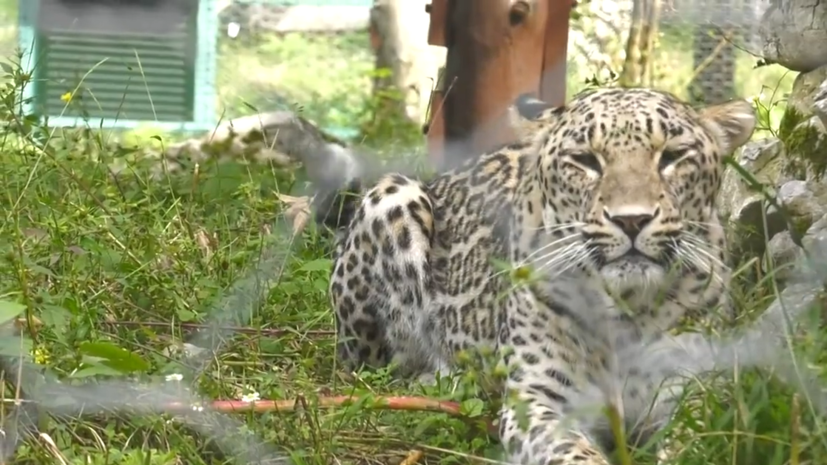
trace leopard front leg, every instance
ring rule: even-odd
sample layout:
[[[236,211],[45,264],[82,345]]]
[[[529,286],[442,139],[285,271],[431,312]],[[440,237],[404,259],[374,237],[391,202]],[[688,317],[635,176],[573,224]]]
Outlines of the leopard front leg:
[[[703,379],[705,384],[710,382],[709,376],[719,373],[729,373],[738,368],[771,367],[775,352],[785,350],[780,345],[774,347],[772,339],[760,331],[750,330],[725,336],[711,335],[701,333],[657,334],[650,340],[627,348],[620,355],[620,371],[625,377],[624,404],[630,417],[631,429],[645,441],[654,433],[663,428],[672,420],[681,399],[690,403],[698,403],[700,399],[684,398],[684,391],[693,380]],[[686,452],[686,446],[669,437],[657,445],[658,463],[668,463],[680,454]],[[699,418],[700,408],[690,408],[691,420],[699,424],[694,427],[702,430],[706,429]],[[689,425],[679,424],[676,430],[686,429]]]
[[[699,333],[685,333],[673,335],[667,333],[656,335],[649,341],[628,348],[620,354],[620,371],[626,378],[623,396],[632,431],[646,439],[672,421],[680,401],[688,402],[682,407],[696,406],[701,400],[697,398],[684,397],[684,392],[691,382],[701,379],[708,390],[715,374],[730,374],[737,368],[778,368],[776,362],[787,353],[782,339],[773,340],[773,334],[768,334],[757,325],[723,336]],[[687,452],[687,446],[674,438],[687,434],[672,434],[655,447],[659,464],[671,463],[681,454]],[[689,408],[690,416],[688,420],[696,423],[693,430],[708,430],[700,416],[701,408]],[[675,425],[676,432],[690,428],[686,423]]]
[[[575,425],[569,424],[561,411],[560,405],[556,405],[543,393],[522,393],[520,400],[524,404],[505,408],[500,419],[500,438],[509,455],[509,463],[524,465],[609,465],[608,461],[592,439]]]
[[[506,383],[506,398],[500,421],[500,438],[509,455],[510,462],[523,465],[609,465],[596,436],[593,426],[602,412],[602,405],[579,405],[585,391],[593,391],[595,379],[600,377],[601,363],[592,349],[595,341],[587,341],[588,335],[581,333],[579,327],[562,308],[549,306],[539,301],[528,291],[516,290],[507,297],[507,317],[501,326],[499,340],[504,362],[509,374]]]
[[[437,333],[430,330],[431,285],[432,275],[430,265],[431,243],[434,225],[432,202],[424,185],[417,181],[398,174],[389,174],[380,178],[363,196],[348,226],[338,241],[330,287],[331,301],[336,318],[339,355],[346,364],[353,368],[363,364],[377,369],[393,361],[399,364],[403,377],[442,368],[433,338]]]

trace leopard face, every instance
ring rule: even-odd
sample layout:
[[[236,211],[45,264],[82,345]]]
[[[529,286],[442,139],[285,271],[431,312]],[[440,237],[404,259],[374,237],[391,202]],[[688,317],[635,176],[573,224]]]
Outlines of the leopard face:
[[[546,232],[567,251],[568,262],[602,279],[609,288],[625,293],[666,286],[676,271],[693,273],[699,280],[724,273],[724,234],[715,206],[724,168],[723,158],[748,141],[755,127],[755,113],[747,101],[736,101],[696,110],[667,93],[644,89],[602,89],[581,94],[563,108],[542,110],[532,116],[549,124],[539,140],[538,176],[541,182],[542,222]]]

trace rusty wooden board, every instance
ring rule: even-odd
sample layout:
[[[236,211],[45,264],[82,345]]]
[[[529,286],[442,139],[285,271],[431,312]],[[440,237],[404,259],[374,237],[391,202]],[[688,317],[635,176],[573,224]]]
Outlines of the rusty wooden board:
[[[545,47],[543,62],[543,72],[540,85],[539,94],[540,98],[554,105],[561,105],[565,103],[566,89],[567,52],[571,11],[577,3],[571,0],[546,0],[547,4]]]
[[[451,155],[469,156],[514,138],[515,134],[506,123],[507,115],[503,108],[503,102],[507,101],[514,86],[511,65],[511,27],[508,20],[508,3],[500,0],[450,0],[447,35],[449,44],[446,62],[445,93],[443,109],[445,143],[452,146]],[[442,154],[434,154],[433,158],[452,165],[460,160],[445,160]]]
[[[445,144],[453,146],[451,151],[471,156],[512,141],[517,136],[508,123],[508,109],[515,97],[524,92],[532,92],[553,103],[563,103],[565,96],[565,67],[569,20],[573,0],[537,0],[529,14],[515,18],[511,5],[518,2],[505,2],[501,0],[434,0],[431,6],[431,27],[429,31],[429,43],[444,42],[448,49],[444,81],[441,88],[433,95],[429,120],[428,142],[430,159],[444,167]],[[441,19],[445,14],[441,34],[435,20]],[[437,12],[437,2],[443,2],[444,9]]]
[[[426,7],[426,11],[430,16],[428,35],[427,42],[429,45],[447,47],[445,30],[448,6],[448,0],[433,0]]]

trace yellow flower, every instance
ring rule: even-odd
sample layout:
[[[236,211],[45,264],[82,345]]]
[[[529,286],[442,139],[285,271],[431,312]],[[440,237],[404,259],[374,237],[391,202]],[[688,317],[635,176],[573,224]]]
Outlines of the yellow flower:
[[[48,363],[50,359],[50,356],[46,350],[42,348],[35,348],[32,352],[35,364],[44,365]]]
[[[68,92],[64,94],[59,98],[65,103],[70,103],[73,97],[73,93],[72,92]]]

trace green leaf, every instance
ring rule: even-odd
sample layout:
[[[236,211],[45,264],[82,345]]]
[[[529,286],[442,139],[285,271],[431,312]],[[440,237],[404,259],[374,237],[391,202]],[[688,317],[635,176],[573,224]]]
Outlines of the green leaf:
[[[0,325],[4,324],[12,320],[22,314],[26,308],[24,305],[9,301],[0,300]]]
[[[6,356],[23,357],[30,360],[33,347],[33,343],[31,339],[12,336],[10,337],[0,337],[0,356]]]
[[[195,320],[197,315],[193,312],[189,310],[185,309],[180,309],[176,311],[176,313],[180,321],[185,322],[189,322]]]
[[[79,349],[82,354],[102,359],[101,363],[122,373],[128,373],[140,371],[145,371],[149,369],[149,363],[141,357],[133,352],[129,351],[118,346],[107,342],[85,342],[80,345]]]
[[[34,264],[29,264],[29,269],[34,273],[45,276],[50,277],[55,277],[55,274],[49,269],[40,265]]]
[[[467,417],[476,417],[482,415],[485,406],[484,402],[480,399],[467,399],[460,404],[460,413]]]
[[[331,269],[332,263],[331,259],[322,258],[312,260],[304,263],[299,269],[299,271],[306,271],[310,272],[315,271],[326,271]]]
[[[444,430],[444,424],[445,419],[443,417],[435,415],[425,416],[419,421],[414,429],[413,436],[416,437],[420,437],[430,430],[434,430],[439,431],[440,429]]]
[[[119,376],[123,374],[123,373],[115,369],[102,364],[98,365],[91,365],[80,369],[76,371],[69,376],[72,378],[83,378],[95,376],[99,375],[112,376]]]
[[[328,279],[324,278],[319,278],[314,281],[314,286],[316,290],[321,292],[324,293],[328,292],[329,283]]]
[[[72,316],[72,313],[68,310],[62,307],[55,305],[44,305],[40,313],[41,320],[43,321],[44,325],[61,331],[64,330]]]

